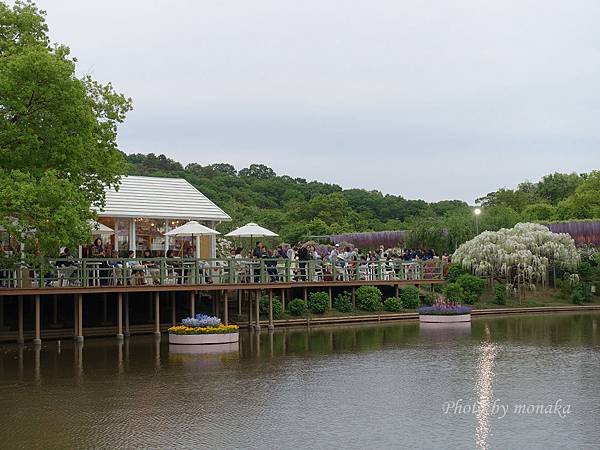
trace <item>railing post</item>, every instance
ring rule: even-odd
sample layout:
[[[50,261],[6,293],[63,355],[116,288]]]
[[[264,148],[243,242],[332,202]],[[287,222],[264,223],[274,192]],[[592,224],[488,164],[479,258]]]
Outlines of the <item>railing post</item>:
[[[160,262],[160,273],[159,271],[160,284],[163,285],[165,284],[165,278],[166,270],[165,266],[166,262],[165,259],[161,259]]]

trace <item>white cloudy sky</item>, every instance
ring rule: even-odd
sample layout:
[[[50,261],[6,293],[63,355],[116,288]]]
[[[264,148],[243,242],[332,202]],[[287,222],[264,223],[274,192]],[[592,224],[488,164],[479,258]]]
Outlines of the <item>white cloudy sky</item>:
[[[120,147],[126,152],[163,153],[184,163],[229,162],[240,168],[255,162],[272,166],[277,173],[337,183],[345,187],[360,187],[429,200],[459,198],[468,201],[497,188],[537,179],[550,171],[587,171],[600,167],[600,3],[596,0],[438,0],[384,1],[324,0],[156,1],[144,0],[45,0],[37,2],[46,12],[53,40],[68,44],[79,61],[79,70],[109,82],[134,99],[134,110],[120,130]]]

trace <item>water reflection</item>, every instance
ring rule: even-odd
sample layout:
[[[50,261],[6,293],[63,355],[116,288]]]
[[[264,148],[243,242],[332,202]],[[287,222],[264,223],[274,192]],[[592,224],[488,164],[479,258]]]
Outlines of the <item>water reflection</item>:
[[[600,441],[596,401],[600,380],[596,377],[600,361],[597,321],[600,314],[474,319],[473,323],[450,327],[412,322],[372,325],[302,328],[240,333],[241,342],[219,348],[212,346],[193,347],[193,355],[182,346],[169,346],[167,339],[157,340],[150,336],[135,336],[124,340],[87,338],[85,344],[45,341],[41,347],[12,345],[0,346],[0,411],[11,411],[0,422],[0,438],[6,448],[140,448],[209,447],[214,448],[389,447],[447,448],[450,431],[454,448],[517,448],[536,431],[535,442],[545,448],[557,446],[556,436],[564,437],[573,448]],[[558,423],[539,417],[509,417],[496,421],[493,411],[493,399],[539,398],[539,392],[556,393],[574,405],[574,415]],[[474,400],[479,407],[475,415],[443,415],[443,401],[460,398]],[[277,424],[278,433],[265,433],[268,424]],[[44,434],[30,432],[44,429]]]
[[[497,345],[489,341],[490,339],[490,332],[487,326],[484,329],[486,341],[481,343],[478,350],[479,354],[478,359],[476,389],[478,409],[476,414],[477,420],[477,425],[475,439],[477,448],[482,449],[489,449],[488,437],[490,433],[490,418],[492,414],[493,400],[494,369],[497,350]]]
[[[231,353],[239,353],[239,342],[231,342],[233,343],[202,345],[176,345],[170,344],[168,348],[170,354],[204,355],[208,354]]]

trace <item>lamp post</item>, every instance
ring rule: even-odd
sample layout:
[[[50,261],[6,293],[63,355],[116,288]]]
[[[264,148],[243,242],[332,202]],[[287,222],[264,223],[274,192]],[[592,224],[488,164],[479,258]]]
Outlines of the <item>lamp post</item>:
[[[476,229],[476,237],[479,233],[479,217],[481,214],[482,210],[479,208],[475,208],[473,212],[474,212],[475,217]]]

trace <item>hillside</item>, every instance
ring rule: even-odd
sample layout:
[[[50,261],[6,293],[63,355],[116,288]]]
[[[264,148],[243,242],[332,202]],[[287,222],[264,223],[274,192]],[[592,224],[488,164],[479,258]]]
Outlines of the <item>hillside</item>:
[[[502,188],[477,200],[484,210],[477,224],[469,206],[464,201],[450,200],[432,203],[361,189],[343,189],[337,185],[276,174],[271,168],[257,163],[240,170],[229,164],[223,163],[202,166],[194,163],[185,166],[163,155],[139,154],[125,155],[129,165],[129,174],[152,176],[181,177],[186,179],[232,216],[232,222],[219,225],[219,230],[225,232],[248,222],[253,221],[277,231],[284,241],[296,242],[309,236],[368,231],[397,230],[410,230],[408,246],[432,247],[439,251],[452,250],[459,244],[474,236],[476,231],[491,230],[512,226],[520,221],[546,222],[559,220],[600,218],[600,172],[594,171],[587,174],[565,174],[557,173],[545,176],[538,183],[524,182],[515,189]]]

